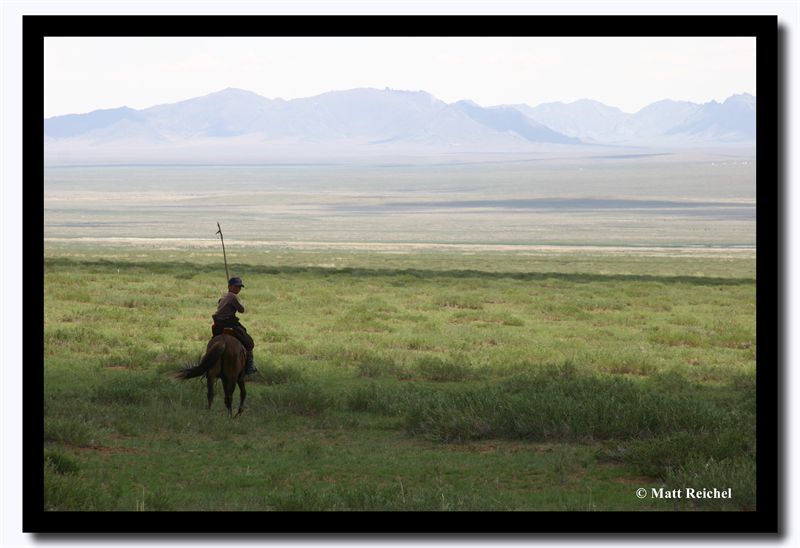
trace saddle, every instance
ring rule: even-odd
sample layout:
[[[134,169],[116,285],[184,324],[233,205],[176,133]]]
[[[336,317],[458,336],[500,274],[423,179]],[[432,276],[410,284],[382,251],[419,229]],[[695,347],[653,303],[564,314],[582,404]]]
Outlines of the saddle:
[[[238,339],[239,335],[234,328],[226,327],[222,327],[216,324],[212,324],[212,335],[215,336],[222,334],[233,336]]]
[[[216,336],[224,334],[232,336],[242,343],[245,348],[252,349],[253,341],[242,329],[237,329],[234,327],[224,327],[218,324],[212,324],[212,336]]]

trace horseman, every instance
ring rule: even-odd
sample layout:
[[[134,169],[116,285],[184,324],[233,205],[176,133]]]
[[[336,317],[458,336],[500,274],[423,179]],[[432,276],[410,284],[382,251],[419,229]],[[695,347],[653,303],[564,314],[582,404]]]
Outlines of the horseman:
[[[212,316],[214,323],[212,327],[212,334],[215,336],[222,334],[224,328],[231,328],[235,337],[243,344],[246,350],[246,366],[245,375],[251,375],[258,372],[253,363],[253,357],[254,341],[236,316],[236,312],[245,313],[245,308],[239,300],[238,295],[244,286],[242,279],[239,277],[231,277],[228,282],[228,291],[218,302],[218,307],[216,311]]]

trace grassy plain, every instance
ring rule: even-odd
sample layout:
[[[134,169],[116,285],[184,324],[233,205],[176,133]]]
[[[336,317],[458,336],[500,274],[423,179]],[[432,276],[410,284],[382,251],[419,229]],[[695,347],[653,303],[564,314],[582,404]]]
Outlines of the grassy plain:
[[[413,252],[229,247],[230,272],[245,278],[243,322],[256,341],[256,362],[261,374],[249,382],[245,414],[229,420],[219,394],[211,411],[206,411],[204,381],[171,381],[170,373],[197,361],[209,336],[210,315],[225,286],[218,248],[179,246],[171,248],[53,241],[47,245],[45,260],[45,497],[47,510],[746,510],[755,509],[755,259],[753,254],[695,254],[503,252],[426,249]],[[732,488],[733,499],[661,500],[636,498],[636,488]]]
[[[594,157],[452,158],[442,162],[224,166],[49,166],[44,173],[45,287],[45,497],[47,510],[746,510],[755,509],[755,161],[753,155],[722,150],[648,155],[609,153]],[[198,360],[210,333],[211,315],[225,284],[215,220],[224,226],[231,273],[245,278],[243,322],[255,339],[259,375],[249,382],[245,414],[232,421],[219,398],[207,412],[204,381],[171,381],[171,373]],[[638,499],[637,488],[732,488],[732,499]]]

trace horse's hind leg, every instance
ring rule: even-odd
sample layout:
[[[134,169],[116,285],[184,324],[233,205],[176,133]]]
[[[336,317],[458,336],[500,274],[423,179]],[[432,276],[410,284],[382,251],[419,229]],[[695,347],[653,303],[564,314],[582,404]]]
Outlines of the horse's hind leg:
[[[207,378],[207,389],[208,409],[210,409],[214,398],[214,387],[215,379],[209,375]]]
[[[244,406],[244,402],[246,397],[245,383],[243,378],[241,375],[238,381],[238,385],[240,393],[240,399],[239,408],[236,417],[242,414]]]
[[[235,382],[229,380],[223,377],[223,382],[225,398],[225,405],[227,409],[230,417],[232,414],[232,400],[233,392],[235,388]]]

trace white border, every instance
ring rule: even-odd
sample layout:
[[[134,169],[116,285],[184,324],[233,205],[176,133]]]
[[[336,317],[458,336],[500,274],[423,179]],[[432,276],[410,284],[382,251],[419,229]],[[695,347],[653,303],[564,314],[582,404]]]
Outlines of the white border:
[[[798,61],[795,34],[800,26],[800,3],[796,0],[752,2],[748,1],[597,2],[562,0],[557,2],[519,1],[358,1],[354,2],[294,1],[220,1],[102,2],[0,1],[0,204],[0,349],[0,369],[4,378],[0,401],[0,422],[2,437],[0,456],[0,547],[27,546],[44,543],[40,537],[22,533],[21,509],[22,489],[22,429],[21,356],[18,349],[24,282],[22,278],[21,194],[22,166],[21,134],[22,16],[30,14],[335,14],[546,14],[749,15],[758,14],[777,15],[785,37],[782,80],[787,109],[779,113],[786,125],[784,152],[785,197],[788,211],[800,211],[793,166],[800,154],[795,137],[799,121],[791,99],[795,96]],[[782,538],[758,539],[742,535],[741,540],[685,541],[667,539],[650,543],[665,547],[722,546],[800,546],[800,510],[797,503],[800,483],[792,465],[800,454],[795,426],[800,418],[800,399],[791,396],[800,392],[799,375],[792,370],[798,361],[798,296],[794,286],[789,285],[787,294],[780,297],[787,310],[783,332],[786,337],[785,373],[788,384],[786,388],[785,417],[787,475],[783,487],[786,491],[785,533]],[[237,540],[226,542],[220,540],[171,542],[132,540],[118,543],[130,546],[168,546],[177,545],[230,546],[233,541],[236,545],[304,546],[318,545],[324,542],[277,540]],[[789,215],[785,222],[786,280],[798,280],[797,246],[800,224]],[[550,539],[502,541],[502,544],[535,544],[542,547],[643,545],[641,541],[589,539],[583,543]],[[107,545],[108,539],[92,540],[82,537],[73,541],[65,539],[46,541],[47,546],[88,545]],[[462,545],[464,540],[442,542],[401,540],[391,543],[396,546]],[[470,545],[490,546],[494,543],[479,538]],[[773,181],[758,181],[759,185],[772,185]],[[323,544],[343,543],[333,539]],[[41,291],[38,286],[28,291]]]

